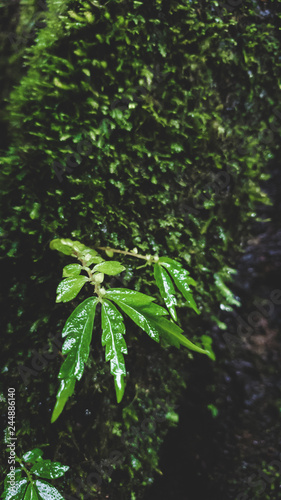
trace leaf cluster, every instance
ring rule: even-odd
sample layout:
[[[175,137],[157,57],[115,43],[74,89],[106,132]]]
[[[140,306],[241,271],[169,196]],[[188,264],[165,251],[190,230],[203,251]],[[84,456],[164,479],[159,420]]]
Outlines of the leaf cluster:
[[[4,500],[63,500],[63,497],[56,488],[45,479],[50,480],[62,477],[68,471],[69,467],[58,462],[54,462],[42,458],[42,449],[36,448],[28,451],[20,458],[15,458],[19,464],[19,467],[15,468],[6,476],[4,484],[4,491],[0,497]]]
[[[60,415],[69,397],[73,395],[76,380],[80,380],[83,374],[85,364],[88,360],[97,305],[101,303],[101,325],[102,329],[101,344],[106,347],[105,360],[110,362],[110,371],[114,378],[116,396],[118,404],[124,396],[126,369],[123,355],[128,353],[124,336],[126,332],[123,316],[123,312],[140,328],[148,334],[154,341],[159,342],[162,338],[169,344],[178,348],[182,345],[194,351],[205,354],[214,359],[212,348],[204,349],[194,344],[183,335],[183,330],[174,322],[163,317],[168,314],[167,310],[154,303],[155,298],[137,291],[123,288],[114,288],[107,290],[99,287],[106,273],[110,276],[118,274],[126,269],[117,261],[104,261],[96,250],[87,247],[79,242],[68,239],[55,239],[50,244],[50,248],[69,256],[76,257],[82,264],[69,264],[62,269],[64,278],[57,287],[57,302],[67,302],[75,298],[85,283],[89,282],[95,286],[95,292],[96,296],[88,298],[78,305],[67,320],[62,332],[62,337],[66,339],[62,348],[62,354],[66,356],[59,373],[58,377],[61,381],[51,421],[54,422]],[[190,285],[196,286],[196,282],[190,277],[188,272],[176,261],[167,257],[147,256],[147,264],[154,264],[154,275],[161,294],[173,319],[177,320],[175,307],[176,303],[175,292],[171,277],[187,301],[187,305],[200,314],[193,297]],[[88,277],[79,273],[87,271]]]

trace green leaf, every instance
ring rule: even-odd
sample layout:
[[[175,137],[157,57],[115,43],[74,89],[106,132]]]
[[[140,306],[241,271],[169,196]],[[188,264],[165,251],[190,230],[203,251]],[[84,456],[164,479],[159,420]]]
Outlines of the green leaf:
[[[69,239],[56,239],[51,241],[50,246],[51,249],[54,249],[63,253],[66,255],[70,255],[84,261],[86,265],[90,265],[93,263],[97,263],[103,261],[102,257],[98,255],[97,251],[86,246],[78,241],[74,241]]]
[[[71,255],[77,257],[78,254],[80,254],[88,248],[83,244],[78,241],[74,241],[70,239],[55,239],[50,242],[50,248],[61,252],[66,255]]]
[[[69,466],[63,465],[61,463],[57,462],[51,462],[51,460],[44,460],[39,463],[35,465],[31,468],[31,472],[36,475],[43,478],[50,479],[58,478],[64,475],[67,470],[69,470]]]
[[[97,264],[102,262],[105,260],[102,257],[98,256],[89,256],[89,254],[87,254],[87,259],[85,259],[85,263],[87,266],[91,266],[93,264]]]
[[[197,307],[193,297],[192,292],[189,285],[194,285],[197,283],[193,279],[189,277],[189,273],[177,263],[173,266],[170,261],[175,262],[171,259],[165,258],[160,258],[159,262],[166,268],[173,279],[177,287],[187,301],[187,305],[191,308],[198,314],[201,314]]]
[[[114,256],[114,252],[112,250],[106,249],[105,252],[108,257],[111,258]]]
[[[184,276],[189,285],[195,286],[198,284],[197,283],[194,279],[190,277],[189,272],[185,269],[183,267],[180,263],[170,258],[166,257],[160,257],[158,262],[163,266],[170,271],[172,268],[180,270],[182,275]]]
[[[120,273],[125,270],[125,267],[118,262],[116,261],[105,261],[102,263],[98,264],[93,268],[93,272],[101,272],[108,275],[116,275]]]
[[[164,308],[153,302],[147,305],[143,306],[136,306],[136,308],[144,314],[146,315],[153,316],[159,316],[168,315],[168,311]]]
[[[126,373],[124,358],[123,354],[127,354],[127,349],[125,341],[123,337],[125,333],[125,326],[123,322],[123,317],[113,304],[105,299],[102,305],[102,345],[106,347],[105,359],[110,362],[111,373],[114,377],[116,396],[118,404],[121,401],[123,396],[125,387],[124,380]]]
[[[164,264],[164,263],[173,267],[177,267],[181,269],[182,269],[182,264],[175,260],[168,257],[160,257],[158,262]],[[187,270],[186,272],[188,274],[189,274]]]
[[[86,276],[81,276],[83,275],[73,278],[66,278],[60,282],[57,288],[57,294],[56,301],[57,303],[62,302],[67,302],[71,300],[76,297],[76,296],[80,291],[83,286],[90,279]]]
[[[229,304],[235,305],[239,307],[241,305],[239,301],[236,300],[232,291],[227,287],[222,279],[222,277],[217,273],[215,273],[214,276],[216,285],[219,289],[221,293]]]
[[[24,495],[28,485],[28,481],[27,479],[23,479],[15,482],[15,485],[13,489],[9,486],[11,485],[5,481],[5,487],[4,491],[1,496],[4,500],[22,500],[24,497]]]
[[[24,478],[22,477],[23,471],[23,469],[18,467],[12,472],[14,472],[13,476],[11,472],[7,474],[7,475],[4,482],[4,487],[6,488],[9,486],[7,482],[11,479],[11,478],[17,480],[15,481],[19,481]]]
[[[23,460],[28,463],[33,463],[33,464],[43,459],[42,458],[43,453],[41,449],[36,448],[32,450],[25,453],[22,457]]]
[[[154,325],[167,342],[174,346],[178,348],[182,345],[189,349],[206,355],[213,359],[210,352],[194,344],[183,335],[182,334],[183,330],[177,325],[166,319],[167,318],[158,317],[156,318],[150,318],[150,322]]]
[[[210,355],[209,356],[211,359],[215,361],[216,359],[215,355],[212,348],[212,344],[213,340],[210,336],[206,335],[202,335],[201,337],[201,341],[203,345],[204,349],[208,351]]]
[[[98,253],[94,250],[88,247],[82,243],[76,240],[66,240],[71,244],[74,249],[76,253],[80,255],[87,251],[92,251],[96,254]]]
[[[104,259],[94,250],[86,247],[86,249],[80,254],[79,258],[88,266],[92,265],[94,263],[96,264],[104,261]]]
[[[72,277],[80,275],[81,269],[82,271],[82,266],[79,264],[74,263],[66,266],[63,269],[63,277]]]
[[[73,395],[75,384],[76,379],[74,378],[70,378],[72,379],[66,379],[61,381],[59,389],[56,398],[57,399],[52,415],[51,419],[51,423],[55,422],[63,410],[64,407],[69,397]]]
[[[142,306],[150,304],[151,302],[155,300],[156,299],[147,295],[133,290],[122,288],[118,289],[117,287],[116,289],[112,289],[106,292],[106,298],[108,298],[112,300],[114,300],[118,299],[123,301],[130,305]]]
[[[173,319],[177,322],[177,316],[175,306],[177,303],[176,299],[174,295],[175,292],[173,284],[166,270],[159,264],[154,264],[154,276],[161,295],[165,302],[167,307],[169,310]]]
[[[126,302],[116,298],[112,298],[121,309],[142,329],[155,341],[159,342],[159,332],[151,322],[149,314],[154,315],[162,315],[167,314],[167,311],[163,308],[153,303],[145,306],[134,305],[130,300],[130,304],[126,303]]]
[[[62,331],[62,336],[67,338],[62,347],[62,354],[67,354],[67,357],[63,363],[60,371],[58,377],[62,379],[75,377],[79,381],[81,378],[84,370],[84,366],[89,356],[90,344],[92,335],[96,306],[99,298],[93,297],[87,299],[77,306],[68,319]]]
[[[178,335],[182,333],[183,331],[180,327],[171,321],[161,317],[151,317],[150,320],[163,338],[170,344],[178,348],[180,347],[180,342],[178,338]]]
[[[55,239],[50,242],[50,249],[59,251],[64,254],[66,255],[70,255],[75,256],[75,251],[73,247],[73,243],[71,240],[65,239]]]
[[[41,497],[39,497],[35,488],[32,484],[29,484],[29,485],[26,491],[24,498],[24,500],[41,500]]]
[[[35,484],[38,490],[38,492],[40,496],[40,500],[64,500],[62,496],[58,491],[58,490],[45,481],[37,480],[36,479]]]

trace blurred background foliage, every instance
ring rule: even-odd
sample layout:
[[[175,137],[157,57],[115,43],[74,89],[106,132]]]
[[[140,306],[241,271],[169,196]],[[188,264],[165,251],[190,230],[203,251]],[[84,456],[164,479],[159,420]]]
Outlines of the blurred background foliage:
[[[5,423],[5,389],[8,384],[17,388],[17,411],[18,453],[46,444],[50,457],[72,467],[64,480],[65,492],[82,499],[90,492],[90,498],[139,499],[158,472],[159,448],[170,426],[176,425],[177,415],[174,409],[193,369],[193,355],[156,345],[128,322],[127,390],[122,404],[116,405],[113,385],[100,343],[100,328],[96,323],[90,362],[72,400],[56,424],[50,425],[50,415],[54,404],[61,357],[54,354],[52,336],[58,334],[71,311],[90,292],[86,290],[69,305],[55,304],[55,292],[62,266],[71,261],[48,250],[50,240],[57,237],[75,238],[92,247],[101,245],[171,256],[181,261],[198,283],[195,296],[201,315],[182,307],[179,316],[187,337],[197,340],[210,332],[213,321],[225,329],[219,318],[220,309],[230,310],[238,301],[229,288],[238,257],[250,236],[261,205],[270,202],[260,186],[268,177],[267,164],[279,151],[278,138],[281,126],[280,85],[280,16],[277,2],[244,1],[233,6],[208,0],[181,1],[165,0],[141,1],[53,0],[47,1],[24,0],[0,3],[2,32],[0,41],[2,56],[1,62],[2,104],[0,109],[1,137],[1,283],[3,346],[2,350],[3,398],[3,419]],[[124,259],[127,270],[120,284],[157,295],[150,268],[134,272],[135,263]],[[122,458],[109,475],[106,465],[113,450],[120,452]],[[89,476],[97,467],[102,480],[91,490]],[[77,477],[86,483],[77,494]],[[119,286],[121,280],[111,279],[110,286]],[[204,359],[202,377],[210,360]],[[40,358],[48,348],[50,359]]]

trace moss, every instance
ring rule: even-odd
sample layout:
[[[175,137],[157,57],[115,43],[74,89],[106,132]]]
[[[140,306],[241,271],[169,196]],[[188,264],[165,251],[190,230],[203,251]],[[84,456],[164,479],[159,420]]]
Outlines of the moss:
[[[116,407],[111,382],[99,343],[98,327],[88,371],[65,415],[54,429],[49,423],[49,415],[54,402],[60,361],[58,356],[32,378],[32,385],[25,385],[19,375],[17,365],[31,366],[33,349],[40,352],[50,335],[59,332],[75,301],[63,310],[53,302],[62,263],[69,263],[48,251],[48,242],[55,237],[74,237],[91,246],[105,245],[139,249],[146,253],[156,252],[181,259],[197,281],[196,298],[202,313],[201,318],[182,307],[180,320],[188,336],[200,337],[211,316],[218,315],[220,303],[230,308],[230,292],[226,291],[237,255],[247,238],[259,204],[267,201],[260,187],[266,163],[278,146],[272,124],[278,100],[279,67],[276,62],[281,47],[276,35],[277,17],[260,17],[257,6],[246,1],[235,11],[216,10],[211,1],[179,2],[171,1],[133,2],[55,1],[48,1],[43,21],[36,29],[36,38],[25,51],[26,73],[11,94],[9,102],[10,148],[2,154],[1,247],[2,296],[5,307],[2,319],[7,328],[4,352],[6,374],[23,395],[18,403],[24,416],[19,432],[21,447],[30,447],[30,442],[50,442],[50,457],[72,465],[66,491],[75,491],[75,477],[87,478],[94,469],[93,463],[108,458],[112,449],[122,449],[124,460],[110,481],[107,475],[98,488],[104,493],[114,490],[114,498],[128,498],[131,490],[139,499],[143,487],[151,482],[156,469],[159,446],[170,424],[168,420],[161,422],[154,433],[141,431],[142,420],[152,414],[155,398],[171,401],[167,408],[175,403],[192,364],[185,352],[163,351],[132,328],[129,340],[128,396],[121,407]],[[156,294],[148,270],[133,273],[130,268],[122,284]],[[122,440],[122,434],[134,419],[140,426],[132,436],[132,446]],[[38,433],[38,415],[46,427]],[[18,352],[15,364],[13,348],[16,343]],[[131,414],[127,408],[133,398]]]

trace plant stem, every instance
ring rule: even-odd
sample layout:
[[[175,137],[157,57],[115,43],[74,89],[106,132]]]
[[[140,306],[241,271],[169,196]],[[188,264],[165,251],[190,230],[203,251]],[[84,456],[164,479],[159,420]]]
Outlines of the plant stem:
[[[132,252],[120,250],[114,249],[110,247],[98,247],[99,250],[107,251],[111,251],[115,253],[118,253],[131,256],[148,261],[149,260],[147,256],[144,256],[140,254]],[[150,255],[149,257],[151,257]]]
[[[28,479],[33,486],[33,482],[32,475],[25,466],[23,462],[19,457],[15,457],[15,458],[20,464],[22,468],[26,474],[28,478]]]
[[[99,298],[101,298],[100,291],[100,283],[96,282],[93,274],[91,269],[87,266],[86,267],[86,263],[82,260],[81,261],[82,265],[84,270],[87,272],[90,279],[90,282],[94,284],[95,285],[94,292],[95,293],[97,294]]]

